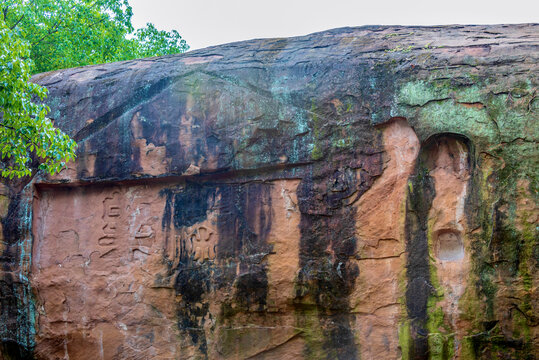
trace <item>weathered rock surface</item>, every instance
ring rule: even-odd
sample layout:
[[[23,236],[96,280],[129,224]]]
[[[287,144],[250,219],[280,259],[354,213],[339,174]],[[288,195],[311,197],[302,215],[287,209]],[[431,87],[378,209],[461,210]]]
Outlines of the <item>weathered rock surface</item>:
[[[34,76],[35,81],[50,88],[48,102],[54,122],[79,142],[78,159],[60,174],[51,178],[38,174],[27,181],[8,183],[0,189],[0,212],[3,234],[0,245],[0,359],[534,359],[539,349],[538,293],[539,157],[538,84],[539,24],[517,25],[420,27],[370,27],[338,29],[296,38],[246,41],[172,56],[57,71]]]

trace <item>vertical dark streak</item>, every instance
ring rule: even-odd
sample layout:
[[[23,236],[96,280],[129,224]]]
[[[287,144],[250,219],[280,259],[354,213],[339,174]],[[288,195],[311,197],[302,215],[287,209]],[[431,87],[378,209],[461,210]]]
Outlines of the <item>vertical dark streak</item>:
[[[427,309],[428,299],[433,289],[430,279],[429,258],[429,250],[427,234],[428,230],[428,215],[435,193],[433,180],[429,175],[421,156],[414,175],[410,178],[411,188],[408,193],[405,224],[408,286],[406,292],[406,303],[409,317],[411,321],[411,341],[409,359],[428,359],[428,333],[427,326],[428,314]]]
[[[21,197],[21,193],[11,196],[7,217],[2,220],[3,239],[5,244],[4,250],[0,255],[1,276],[0,281],[0,353],[14,359],[32,359],[33,332],[28,305],[29,297],[28,285],[22,282],[16,275],[21,272],[20,260],[21,256],[21,239],[23,235],[21,220],[27,218],[21,205],[24,200]]]
[[[368,187],[363,188],[350,169],[346,169],[327,172],[325,177],[306,176],[298,189],[298,198],[301,215],[300,226],[301,235],[300,244],[300,270],[297,281],[296,304],[298,311],[314,302],[318,313],[321,332],[323,337],[321,346],[327,359],[357,359],[357,350],[352,329],[354,317],[349,311],[350,304],[349,297],[353,290],[359,271],[357,265],[349,260],[356,252],[355,224],[356,212],[355,207],[346,205],[344,200],[357,191],[361,195]],[[306,357],[315,356],[308,343],[305,352]],[[324,194],[316,194],[322,189],[326,190]],[[323,201],[316,203],[320,196],[324,197]]]
[[[209,311],[209,303],[204,296],[211,291],[211,278],[213,271],[213,263],[206,261],[199,263],[190,252],[186,252],[185,239],[181,239],[179,252],[175,254],[179,259],[177,268],[172,270],[176,273],[174,286],[177,295],[181,295],[181,300],[178,304],[177,312],[178,316],[178,327],[181,332],[185,332],[203,356],[207,357],[208,347],[204,329],[206,318]],[[214,198],[215,188],[207,187],[194,183],[186,183],[184,189],[168,189],[162,192],[167,197],[162,221],[162,225],[170,235],[172,225],[181,232],[183,228],[193,225],[206,219],[208,207]]]
[[[187,334],[203,356],[208,357],[209,346],[205,331],[205,323],[215,315],[208,312],[211,300],[210,294],[217,290],[222,289],[228,293],[234,294],[235,311],[250,312],[262,312],[266,310],[268,283],[266,258],[272,249],[267,241],[272,225],[271,185],[262,183],[232,184],[209,184],[187,183],[183,189],[167,189],[161,193],[167,197],[162,223],[163,228],[172,233],[170,229],[172,225],[178,234],[187,228],[207,220],[207,214],[217,211],[216,227],[218,239],[215,259],[209,261],[196,259],[185,243],[188,239],[182,239],[178,256],[178,266],[172,270],[176,273],[175,284],[176,294],[181,296],[177,312],[179,329]]]
[[[271,227],[272,218],[271,199],[271,186],[267,184],[254,183],[242,185],[234,185],[224,189],[220,192],[221,198],[221,206],[218,223],[219,242],[218,247],[218,258],[222,261],[239,262],[239,274],[234,278],[236,289],[236,303],[244,310],[252,310],[261,311],[265,310],[268,287],[267,268],[265,258],[272,250],[267,241]],[[231,274],[225,277],[230,278]]]

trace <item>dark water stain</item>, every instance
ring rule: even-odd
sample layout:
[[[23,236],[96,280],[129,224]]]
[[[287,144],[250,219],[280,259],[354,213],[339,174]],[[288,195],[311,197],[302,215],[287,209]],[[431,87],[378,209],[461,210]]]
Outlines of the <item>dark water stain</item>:
[[[429,252],[427,235],[428,229],[428,215],[435,193],[433,180],[428,174],[428,169],[420,157],[415,173],[409,180],[412,185],[407,198],[405,224],[407,263],[407,273],[408,283],[405,296],[408,316],[411,321],[411,338],[409,359],[428,359],[428,335],[427,324],[428,316],[427,309],[428,299],[434,290],[430,280],[429,257]]]
[[[174,207],[172,216],[174,225],[176,228],[187,227],[206,220],[209,202],[214,200],[216,189],[209,187],[205,187],[195,183],[188,183],[188,188],[184,191],[174,195]]]
[[[116,121],[110,124],[107,132],[107,136],[96,136],[88,138],[85,142],[83,146],[79,146],[77,154],[84,158],[86,153],[91,153],[95,155],[94,173],[101,178],[118,179],[124,178],[132,169],[133,164],[131,160],[133,149],[130,133],[130,120],[126,115]],[[83,166],[77,167],[78,177],[82,178],[87,175],[88,170]]]
[[[170,271],[175,275],[174,287],[178,296],[182,296],[177,308],[178,327],[180,331],[186,333],[201,353],[207,355],[208,346],[204,328],[205,323],[208,319],[209,304],[204,297],[211,291],[212,285],[213,264],[207,261],[201,262],[194,258],[194,253],[187,251],[186,243],[187,239],[182,237],[179,244],[179,250],[175,255],[178,259],[178,266]],[[217,189],[211,186],[205,186],[196,183],[186,182],[184,187],[165,189],[161,192],[161,196],[165,197],[165,207],[162,219],[162,226],[166,233],[173,233],[172,227],[182,233],[183,229],[206,220],[208,211],[215,197]],[[176,241],[176,239],[171,239],[167,237],[167,241]]]
[[[3,270],[8,271],[10,270],[9,266],[17,263],[18,248],[16,245],[21,236],[20,222],[21,208],[21,194],[16,195],[11,197],[9,203],[7,214],[5,218],[1,220],[3,240],[6,244],[5,250],[1,255],[0,260],[3,266]]]
[[[298,189],[298,201],[301,214],[300,227],[301,234],[299,259],[300,267],[296,287],[296,305],[299,311],[306,306],[315,305],[322,336],[322,348],[327,359],[348,359],[357,358],[357,349],[354,339],[353,326],[354,316],[349,314],[350,306],[349,297],[353,290],[360,270],[355,263],[349,260],[356,253],[357,241],[355,234],[356,210],[354,206],[349,206],[347,200],[354,196],[358,198],[371,186],[373,179],[357,177],[357,172],[347,167],[333,169],[316,169],[303,179]],[[305,355],[314,354],[312,347],[318,345],[306,343]]]
[[[249,183],[223,188],[220,192],[220,205],[218,222],[217,226],[219,237],[217,252],[217,258],[224,263],[229,262],[239,263],[239,274],[234,278],[236,290],[235,303],[243,310],[254,309],[260,311],[265,309],[268,290],[267,268],[265,260],[266,256],[273,250],[267,242],[272,223],[271,185],[260,183]]]
[[[29,350],[20,344],[14,341],[10,340],[3,340],[0,343],[0,355],[2,355],[4,360],[30,360],[34,359],[33,352]]]
[[[23,200],[20,192],[17,195],[11,196],[7,215],[2,221],[4,249],[0,256],[0,264],[2,276],[0,280],[0,353],[6,355],[8,359],[28,359],[32,358],[34,340],[33,335],[33,326],[31,321],[32,297],[28,284],[22,283],[18,276],[13,275],[21,272],[21,246],[20,242],[24,235],[21,219],[26,219],[27,215],[23,205]]]
[[[265,311],[268,288],[266,257],[271,251],[271,246],[267,242],[272,223],[271,185],[262,183],[230,184],[203,184],[187,182],[184,187],[164,190],[161,194],[165,199],[165,207],[162,223],[163,228],[169,232],[173,228],[180,232],[184,229],[206,220],[209,212],[217,212],[215,227],[218,235],[215,259],[205,260],[195,259],[193,252],[188,250],[185,238],[180,240],[180,248],[177,255],[179,261],[177,267],[171,270],[175,275],[175,287],[177,296],[181,296],[177,311],[179,329],[188,335],[201,354],[208,355],[208,342],[204,328],[207,322],[215,320],[209,310],[213,292],[220,289],[233,295],[235,311]],[[224,308],[230,305],[225,303]]]
[[[526,277],[518,270],[522,268],[522,261],[528,256],[535,256],[535,263],[539,264],[537,253],[526,254],[524,250],[525,238],[514,226],[516,202],[513,194],[504,185],[513,186],[517,179],[506,177],[518,176],[519,172],[505,168],[494,172],[487,177],[488,188],[484,188],[482,166],[472,143],[468,140],[463,142],[468,146],[471,162],[471,176],[468,184],[469,188],[465,204],[465,211],[468,228],[481,229],[471,240],[471,261],[476,280],[474,289],[476,298],[481,299],[481,311],[473,316],[482,327],[473,329],[477,332],[470,336],[474,354],[477,359],[489,359],[494,358],[535,360],[537,351],[533,339],[522,335],[527,327],[537,326],[539,319],[530,311],[533,294],[529,292],[519,297],[519,282]],[[504,293],[513,292],[512,309],[508,310],[512,320],[519,316],[526,318],[516,327],[519,331],[514,331],[514,323],[508,324],[505,317],[506,312],[496,306],[500,285],[506,287]],[[491,195],[485,198],[480,195],[487,191]],[[504,285],[497,282],[499,278],[504,279]],[[522,309],[528,316],[523,316]]]
[[[321,317],[320,321],[325,339],[323,346],[324,349],[328,350],[326,357],[329,360],[336,359],[343,360],[358,359],[358,350],[355,345],[354,333],[350,330],[353,325],[354,317],[352,314],[344,313],[338,313],[327,317]]]
[[[163,78],[149,86],[144,85],[135,90],[131,95],[128,100],[113,108],[112,108],[104,114],[96,119],[90,124],[84,127],[73,136],[73,139],[78,142],[82,141],[104,128],[132,108],[141,103],[160,93],[172,83],[174,79],[167,77],[168,78]]]

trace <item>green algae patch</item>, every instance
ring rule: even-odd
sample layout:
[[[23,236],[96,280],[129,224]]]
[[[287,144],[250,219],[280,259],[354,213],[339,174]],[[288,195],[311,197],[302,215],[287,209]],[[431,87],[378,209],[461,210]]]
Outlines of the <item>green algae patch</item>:
[[[433,234],[431,230],[433,226],[434,219],[429,219],[429,230],[427,233],[427,238],[430,256],[429,257],[430,280],[433,288],[432,294],[428,297],[427,308],[428,316],[427,323],[429,351],[432,359],[441,360],[446,359],[450,350],[452,354],[453,344],[453,335],[446,335],[451,333],[451,327],[446,323],[443,308],[437,305],[444,297],[444,291],[439,281],[435,260],[432,255],[434,253]]]
[[[0,195],[0,218],[5,218],[8,212],[10,200],[8,196],[4,195]]]
[[[301,335],[305,342],[304,355],[308,358],[318,359],[319,358],[326,358],[326,352],[324,348],[325,337],[321,327],[318,308],[317,310],[315,306],[303,306],[295,311],[296,321],[296,327],[301,331]]]
[[[462,339],[461,344],[461,348],[460,355],[462,359],[471,360],[473,360],[477,358],[474,347],[473,337],[471,336],[466,336]]]
[[[407,315],[406,300],[407,277],[406,272],[405,266],[399,275],[398,280],[398,285],[399,291],[402,295],[399,299],[401,306],[401,320],[399,323],[398,333],[398,337],[399,347],[401,352],[402,360],[410,360],[410,353],[412,346],[411,331],[411,327],[410,320]],[[406,203],[407,202],[403,202],[403,213],[405,213]],[[409,186],[412,186],[411,181],[408,181]]]
[[[539,135],[539,122],[535,113],[537,107],[536,90],[528,83],[505,84],[501,87],[497,84],[492,84],[468,77],[464,83],[446,79],[433,78],[429,80],[411,81],[404,83],[396,93],[392,112],[394,116],[406,116],[414,127],[420,139],[425,140],[431,135],[444,132],[461,134],[467,136],[475,145],[488,147],[503,141],[511,141],[517,138],[535,141]]]
[[[467,107],[457,104],[452,100],[446,100],[438,102],[432,102],[422,107],[418,110],[417,115],[424,127],[422,135],[426,137],[436,134],[443,133],[456,133],[464,135],[469,138],[475,143],[491,143],[496,141],[498,136],[495,124],[490,120],[486,111],[484,108]]]
[[[453,98],[458,99],[459,101],[472,103],[480,101],[481,98],[478,86],[464,87],[453,86],[450,80],[426,82],[422,80],[420,81],[414,81],[405,83],[400,89],[398,96],[398,103],[410,106],[423,106],[430,102],[434,101],[447,100]]]
[[[411,339],[411,329],[410,320],[404,320],[400,325],[398,330],[399,344],[402,356],[402,360],[410,360],[410,352],[412,340]]]
[[[316,144],[315,144],[312,149],[311,154],[312,159],[315,160],[320,160],[324,157],[324,153],[320,145]]]
[[[441,333],[431,333],[428,335],[429,355],[429,359],[434,360],[444,360],[448,359],[446,353],[447,344],[444,337]]]
[[[482,96],[478,87],[457,88],[453,89],[443,86],[428,85],[424,82],[411,82],[402,87],[397,96],[397,108],[393,111],[404,115],[411,121],[420,139],[425,140],[431,135],[443,133],[455,133],[465,135],[475,143],[495,143],[498,138],[498,130],[495,122],[490,118],[487,110],[482,103]]]

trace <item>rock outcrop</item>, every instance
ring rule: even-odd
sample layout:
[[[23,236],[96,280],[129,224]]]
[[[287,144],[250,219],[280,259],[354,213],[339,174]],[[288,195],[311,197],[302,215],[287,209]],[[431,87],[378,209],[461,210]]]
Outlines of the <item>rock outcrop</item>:
[[[53,178],[38,173],[31,179],[5,184],[0,190],[1,241],[0,246],[0,359],[534,359],[539,350],[539,245],[538,102],[539,24],[518,25],[417,27],[382,26],[338,29],[296,38],[246,41],[170,56],[71,69],[36,75],[33,80],[49,88],[48,102],[54,122],[79,142],[77,161]]]

